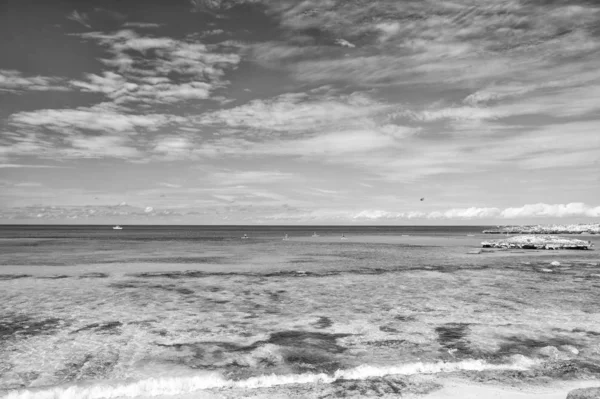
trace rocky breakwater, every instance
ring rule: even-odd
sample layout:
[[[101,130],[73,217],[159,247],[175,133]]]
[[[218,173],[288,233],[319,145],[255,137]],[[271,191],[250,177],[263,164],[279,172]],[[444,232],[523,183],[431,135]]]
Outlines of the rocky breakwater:
[[[546,249],[550,250],[567,249],[589,250],[593,245],[590,241],[586,241],[577,239],[564,238],[551,235],[519,235],[504,239],[485,241],[481,243],[483,248],[508,248],[531,249]]]
[[[500,227],[497,229],[484,230],[483,234],[600,234],[600,223],[595,224],[580,224],[558,225],[535,225],[513,226],[508,226]]]

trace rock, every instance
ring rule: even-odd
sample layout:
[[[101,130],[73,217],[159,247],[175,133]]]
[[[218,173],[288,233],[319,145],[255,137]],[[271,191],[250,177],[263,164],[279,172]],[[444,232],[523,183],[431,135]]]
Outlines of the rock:
[[[492,230],[484,230],[483,234],[580,234],[600,234],[600,223],[593,224],[583,224],[561,225],[539,225],[517,226],[507,226]]]
[[[554,261],[549,264],[552,266],[559,266],[561,265],[560,262],[556,261]]]
[[[567,399],[600,399],[600,387],[591,387],[589,388],[582,388],[573,390],[568,393]]]
[[[579,354],[579,350],[575,347],[571,345],[563,345],[559,348],[563,351],[568,352],[574,355],[578,355]]]
[[[575,249],[586,250],[590,249],[593,245],[590,241],[586,241],[575,239],[569,239],[551,235],[543,235],[539,236],[531,235],[520,235],[498,240],[487,241],[481,242],[482,248],[508,248],[531,249],[545,249],[549,250],[568,249]]]

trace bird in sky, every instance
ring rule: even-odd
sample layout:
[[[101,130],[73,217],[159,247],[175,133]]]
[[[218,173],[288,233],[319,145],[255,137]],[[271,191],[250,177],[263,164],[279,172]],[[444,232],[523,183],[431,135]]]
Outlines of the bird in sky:
[[[425,198],[424,197],[420,199],[420,201],[424,201]]]

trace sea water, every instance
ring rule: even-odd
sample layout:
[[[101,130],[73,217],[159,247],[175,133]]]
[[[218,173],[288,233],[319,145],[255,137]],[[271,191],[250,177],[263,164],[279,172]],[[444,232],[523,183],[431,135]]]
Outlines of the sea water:
[[[2,226],[0,230],[0,398],[212,397],[309,397],[380,396],[384,394],[424,394],[439,387],[438,375],[452,374],[480,381],[519,382],[538,379],[569,379],[595,376],[600,370],[600,258],[595,251],[501,251],[493,253],[468,254],[485,237],[479,233],[486,227],[264,227],[124,226],[124,230],[112,230],[111,226]]]

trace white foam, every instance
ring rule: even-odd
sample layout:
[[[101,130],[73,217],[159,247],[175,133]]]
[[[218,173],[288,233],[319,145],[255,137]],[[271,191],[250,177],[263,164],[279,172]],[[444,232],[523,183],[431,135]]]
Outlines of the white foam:
[[[536,364],[536,361],[517,355],[510,364],[490,364],[481,360],[467,360],[459,362],[413,363],[387,367],[363,365],[350,369],[336,371],[333,376],[322,373],[318,374],[266,375],[240,380],[229,380],[216,373],[207,373],[199,375],[162,378],[153,378],[130,383],[114,385],[103,384],[87,386],[56,387],[44,390],[26,390],[11,392],[3,399],[96,399],[150,397],[164,395],[180,395],[208,389],[223,388],[232,388],[251,389],[293,384],[323,383],[328,384],[340,379],[363,379],[393,375],[431,374],[460,371],[505,370],[525,370]]]

